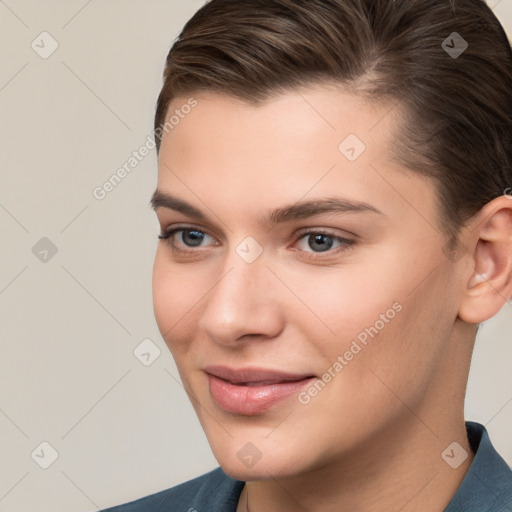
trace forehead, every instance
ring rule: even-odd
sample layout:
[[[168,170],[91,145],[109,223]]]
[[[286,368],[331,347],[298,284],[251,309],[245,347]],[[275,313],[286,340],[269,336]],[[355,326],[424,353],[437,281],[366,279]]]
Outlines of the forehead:
[[[401,106],[399,102],[371,100],[348,92],[339,85],[321,86],[317,85],[283,92],[258,103],[246,102],[228,95],[211,92],[198,92],[192,96],[197,103],[193,110],[186,107],[191,100],[191,96],[181,96],[174,99],[168,107],[167,119],[173,117],[178,123],[170,130],[174,136],[185,131],[187,135],[194,131],[201,133],[208,130],[210,140],[216,135],[221,135],[226,139],[248,142],[251,137],[256,142],[280,144],[284,142],[292,143],[315,134],[341,141],[345,135],[352,133],[368,143],[377,142],[383,135],[391,138],[392,132],[399,126]],[[182,111],[186,113],[178,119],[176,115]],[[375,129],[383,123],[380,129]]]
[[[227,157],[226,167],[232,166],[239,157],[250,163],[256,153],[262,163],[271,159],[292,161],[295,154],[297,158],[311,157],[324,159],[317,153],[321,146],[322,150],[329,149],[329,155],[340,156],[339,145],[349,134],[356,135],[369,150],[378,146],[389,147],[384,141],[379,140],[383,134],[389,134],[389,124],[393,117],[388,105],[373,104],[334,88],[311,87],[286,92],[272,97],[255,105],[226,95],[209,92],[196,93],[192,96],[198,104],[192,109],[186,107],[191,97],[183,96],[175,98],[169,106],[166,119],[171,121],[170,130],[163,136],[161,153],[162,159],[171,155],[175,158],[183,155],[192,149],[194,160],[198,162],[209,153],[211,163]],[[382,122],[386,129],[376,129]]]
[[[366,100],[335,87],[311,87],[286,92],[255,105],[224,95],[212,93],[199,93],[191,95],[198,104],[186,114],[180,110],[191,98],[187,96],[176,97],[169,107],[167,117],[174,115],[180,118],[169,132],[164,134],[160,151],[158,189],[183,195],[190,199],[194,196],[229,204],[236,195],[238,206],[257,208],[259,204],[272,208],[304,197],[313,198],[335,193],[360,201],[374,201],[380,210],[391,204],[403,211],[406,205],[399,195],[412,193],[410,200],[424,200],[431,184],[418,175],[402,168],[392,161],[390,152],[391,142],[400,127],[401,113],[397,104]],[[413,190],[421,182],[423,199],[414,197]]]

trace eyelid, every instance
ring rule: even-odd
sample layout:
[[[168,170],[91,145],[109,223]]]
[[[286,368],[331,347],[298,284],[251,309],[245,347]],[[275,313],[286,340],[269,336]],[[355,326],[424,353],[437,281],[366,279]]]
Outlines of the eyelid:
[[[206,234],[213,238],[217,238],[211,234],[208,230],[202,227],[198,227],[190,224],[173,224],[173,225],[161,230],[161,234],[164,235],[177,231],[182,230],[197,231]]]
[[[309,227],[302,228],[296,231],[294,234],[295,237],[300,237],[310,233],[315,233],[324,234],[330,236],[347,240],[353,239],[355,241],[359,238],[356,234],[346,230],[342,230],[335,228],[309,226]]]
[[[174,226],[164,229],[161,234],[166,234],[173,233],[179,231],[196,231],[204,234],[216,240],[218,239],[215,235],[211,234],[209,230],[204,228],[191,225],[172,225]]]
[[[328,228],[322,228],[308,227],[297,230],[293,235],[294,243],[295,243],[306,235],[311,234],[321,234],[346,241],[353,241],[342,235],[336,234],[335,231]],[[212,238],[216,239],[216,237],[210,233],[207,229],[198,227],[188,224],[178,225],[174,225],[170,228],[162,229],[158,238],[163,239],[167,238],[171,235],[178,231],[187,231],[185,230],[196,231],[206,234]],[[357,238],[356,234],[349,233],[349,236]]]

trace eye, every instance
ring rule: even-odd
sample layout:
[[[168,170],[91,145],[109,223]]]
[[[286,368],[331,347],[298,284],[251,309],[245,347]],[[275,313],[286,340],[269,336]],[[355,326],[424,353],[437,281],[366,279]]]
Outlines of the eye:
[[[323,254],[332,255],[347,249],[351,245],[356,241],[342,237],[331,232],[316,229],[303,232],[295,243],[296,250],[314,255],[319,255]],[[204,231],[190,226],[180,226],[161,233],[158,237],[161,240],[166,240],[169,245],[177,252],[190,253],[196,252],[201,249],[211,246],[219,245],[215,238]]]
[[[214,243],[209,245],[217,245],[216,241],[209,235],[205,232],[191,227],[177,227],[159,235],[158,238],[161,240],[168,240],[169,245],[178,251],[181,250],[186,251],[191,249],[204,247],[203,242],[213,241]]]
[[[296,244],[301,251],[312,253],[324,253],[329,252],[334,253],[345,249],[355,242],[352,240],[341,237],[330,232],[315,230],[317,231],[310,231],[302,234]]]

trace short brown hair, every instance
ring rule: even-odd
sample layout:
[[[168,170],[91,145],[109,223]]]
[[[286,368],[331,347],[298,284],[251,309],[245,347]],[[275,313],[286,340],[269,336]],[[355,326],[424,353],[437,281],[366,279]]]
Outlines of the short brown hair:
[[[393,99],[404,105],[406,114],[399,133],[393,139],[394,160],[414,171],[435,179],[437,183],[441,228],[452,240],[462,225],[491,200],[505,194],[505,190],[512,185],[512,53],[509,41],[499,21],[483,0],[210,0],[188,21],[167,55],[163,86],[157,102],[155,129],[164,125],[168,106],[174,97],[201,91],[222,93],[256,104],[295,87],[324,83],[339,83],[347,86],[348,90],[371,99]],[[454,46],[453,37],[460,37],[469,45],[459,57],[446,50]],[[154,136],[159,149],[160,137]]]

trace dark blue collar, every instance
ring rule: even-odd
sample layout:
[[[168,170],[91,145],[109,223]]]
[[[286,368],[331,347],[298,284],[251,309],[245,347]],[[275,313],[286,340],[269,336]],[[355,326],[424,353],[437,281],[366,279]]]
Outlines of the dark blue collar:
[[[466,428],[470,447],[475,454],[474,459],[461,485],[445,511],[446,512],[512,512],[512,471],[491,444],[488,433],[484,426],[473,422],[466,422]]]

